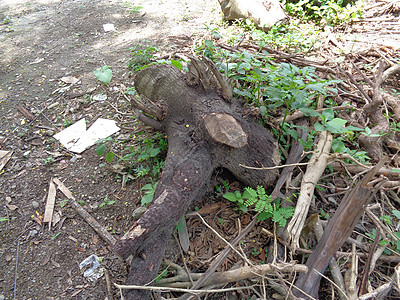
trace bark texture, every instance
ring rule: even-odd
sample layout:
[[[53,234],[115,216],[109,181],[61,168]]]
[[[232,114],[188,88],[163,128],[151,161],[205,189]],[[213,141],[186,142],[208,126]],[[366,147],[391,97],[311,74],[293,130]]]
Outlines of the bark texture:
[[[135,222],[125,235],[117,241],[114,247],[115,252],[125,259],[132,255],[133,257],[127,284],[132,285],[141,285],[149,283],[156,275],[167,243],[173,229],[193,201],[199,199],[205,194],[211,176],[215,168],[220,167],[227,168],[244,183],[251,186],[261,185],[268,186],[276,180],[277,170],[251,170],[239,166],[239,164],[257,167],[275,166],[279,160],[279,155],[275,141],[270,132],[259,124],[242,116],[242,108],[239,102],[231,97],[231,88],[220,74],[216,74],[216,69],[210,61],[203,62],[194,59],[188,70],[196,70],[184,75],[177,68],[170,66],[153,66],[139,72],[135,77],[135,87],[141,98],[142,105],[150,108],[145,112],[158,116],[158,121],[154,120],[148,123],[164,130],[168,137],[169,149],[153,202],[139,220]],[[138,290],[129,290],[124,292],[125,299],[146,299],[150,296],[148,291]]]

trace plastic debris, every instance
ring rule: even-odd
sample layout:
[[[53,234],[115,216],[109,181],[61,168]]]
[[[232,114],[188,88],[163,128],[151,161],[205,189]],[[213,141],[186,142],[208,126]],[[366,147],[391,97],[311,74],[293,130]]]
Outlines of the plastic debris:
[[[104,268],[100,265],[98,256],[94,254],[92,254],[92,255],[88,257],[80,263],[79,267],[81,271],[84,267],[88,266],[89,268],[84,271],[83,275],[88,281],[93,282],[103,276],[104,272]]]
[[[107,99],[107,95],[101,93],[93,96],[93,100],[98,101],[105,101]]]

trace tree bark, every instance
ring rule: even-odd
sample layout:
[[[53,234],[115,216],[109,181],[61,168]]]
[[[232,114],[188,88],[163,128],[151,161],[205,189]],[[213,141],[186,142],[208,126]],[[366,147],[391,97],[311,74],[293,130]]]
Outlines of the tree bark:
[[[242,108],[239,102],[231,97],[231,92],[223,79],[215,74],[216,66],[211,66],[209,61],[203,62],[195,60],[196,68],[188,68],[197,70],[184,75],[173,66],[153,66],[139,72],[135,77],[135,87],[144,102],[148,101],[149,107],[155,104],[162,110],[162,117],[156,121],[166,131],[169,147],[163,171],[156,190],[155,199],[143,215],[114,246],[115,252],[125,259],[132,255],[133,259],[127,281],[128,285],[141,285],[149,283],[156,276],[166,245],[175,226],[193,201],[201,198],[205,193],[214,169],[218,167],[228,168],[244,184],[252,186],[261,185],[268,186],[273,183],[277,175],[277,170],[250,170],[239,166],[239,164],[251,166],[268,167],[275,166],[279,161],[279,153],[274,139],[270,132],[259,124],[242,116]],[[129,290],[124,292],[125,299],[147,299],[150,292],[141,290]]]

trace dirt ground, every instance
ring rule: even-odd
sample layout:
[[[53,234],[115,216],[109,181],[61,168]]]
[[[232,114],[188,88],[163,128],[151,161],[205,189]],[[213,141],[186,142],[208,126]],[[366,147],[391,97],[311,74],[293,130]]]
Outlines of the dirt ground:
[[[86,281],[78,264],[93,253],[103,258],[111,283],[124,283],[126,269],[91,228],[69,205],[63,206],[64,197],[58,190],[55,209],[60,218],[50,231],[41,221],[51,178],[58,177],[72,192],[76,199],[85,201],[85,209],[117,238],[132,224],[132,212],[140,203],[140,190],[144,180],[131,181],[122,189],[121,179],[104,167],[104,161],[97,156],[93,146],[78,156],[66,151],[52,138],[53,134],[62,130],[66,124],[73,123],[85,117],[90,126],[98,117],[115,119],[123,128],[113,137],[123,140],[138,128],[131,121],[127,103],[120,93],[121,85],[133,86],[126,66],[130,54],[127,48],[143,43],[159,47],[161,56],[179,49],[188,48],[203,32],[201,28],[221,19],[217,0],[188,1],[180,0],[144,0],[137,2],[117,0],[104,1],[96,0],[1,0],[0,5],[0,20],[10,17],[10,23],[0,25],[0,150],[13,151],[11,159],[0,176],[0,216],[9,219],[0,223],[0,299],[105,299],[107,295],[107,284],[104,276],[94,283]],[[209,261],[225,245],[217,239],[203,239],[211,235],[199,221],[190,218],[188,222],[193,249],[200,247],[209,249],[204,256],[191,261],[193,270],[204,271]],[[364,48],[366,43],[384,44],[389,47],[400,47],[399,33],[370,31],[366,30],[343,32],[347,47]],[[207,219],[210,225],[223,231],[228,239],[237,233],[235,213],[226,202],[222,202],[215,213]],[[106,88],[94,77],[93,70],[106,65],[112,66],[113,74],[112,83]],[[249,251],[267,242],[257,228],[246,238],[244,251]],[[81,81],[67,90],[59,89],[68,85],[59,80],[65,76],[77,76]],[[107,93],[107,101],[85,102],[85,94],[95,95],[100,92]],[[173,237],[168,257],[180,259],[179,250]],[[19,104],[35,115],[35,120],[29,120],[16,108]],[[102,25],[113,23],[117,31],[105,32]],[[106,197],[116,203],[100,207]],[[204,199],[203,206],[212,205],[216,199]],[[142,6],[138,12],[131,12],[132,6]],[[256,259],[265,260],[265,254],[259,253]],[[249,216],[241,220],[243,225],[249,222]],[[119,294],[113,288],[114,297]]]
[[[141,1],[137,3],[125,1],[61,1],[57,0],[25,1],[0,1],[0,19],[10,18],[12,22],[0,26],[0,145],[2,150],[13,151],[12,159],[8,163],[4,173],[0,176],[1,216],[10,218],[0,224],[0,299],[63,299],[105,299],[106,287],[104,276],[94,284],[86,281],[80,272],[79,263],[92,254],[105,257],[109,251],[104,243],[84,221],[69,206],[61,207],[60,203],[65,197],[58,191],[55,210],[60,213],[61,219],[51,230],[34,220],[44,214],[45,202],[50,178],[57,177],[72,191],[77,200],[84,200],[86,209],[106,228],[118,235],[129,226],[132,212],[140,202],[138,191],[143,183],[139,181],[128,184],[125,189],[121,189],[121,179],[99,165],[103,163],[95,153],[94,147],[75,157],[61,148],[51,136],[62,129],[65,121],[73,123],[84,117],[90,124],[99,117],[129,121],[130,115],[123,115],[112,109],[108,102],[126,111],[126,102],[113,87],[118,87],[121,82],[128,87],[132,82],[128,75],[127,60],[130,55],[128,48],[138,44],[147,43],[160,48],[164,53],[189,45],[204,23],[209,23],[220,15],[215,1],[197,1],[194,5],[188,1]],[[105,90],[93,74],[93,70],[108,64],[113,69],[113,79],[109,90]],[[84,93],[88,91],[108,93],[107,102],[95,101],[89,105],[82,104],[83,97],[70,98],[73,93]],[[77,76],[81,81],[68,92],[55,91],[65,85],[59,79],[65,76]],[[29,121],[16,108],[20,103],[33,113],[43,111],[33,122]],[[115,273],[110,268],[110,276],[114,282],[124,283],[124,268],[115,267]],[[102,25],[109,23],[115,24],[116,32],[105,32]],[[132,130],[122,129],[115,137],[123,137],[137,129],[131,125]],[[113,206],[98,207],[108,195],[108,200],[117,201]],[[142,7],[138,13],[129,11],[128,3]],[[14,210],[5,207],[6,196],[11,200]],[[59,103],[51,109],[45,108],[53,103]]]

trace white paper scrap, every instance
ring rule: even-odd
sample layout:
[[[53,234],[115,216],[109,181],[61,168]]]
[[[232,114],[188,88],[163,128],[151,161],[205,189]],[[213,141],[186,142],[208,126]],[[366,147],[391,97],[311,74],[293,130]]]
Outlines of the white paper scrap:
[[[115,31],[115,28],[113,24],[103,24],[104,31],[107,32],[111,31]]]
[[[74,124],[68,127],[62,131],[53,136],[58,140],[69,150],[76,153],[81,153],[88,148],[93,145],[100,139],[106,138],[119,131],[121,129],[116,125],[116,121],[107,119],[100,118],[96,120],[90,128],[87,131],[86,129],[85,117]]]

